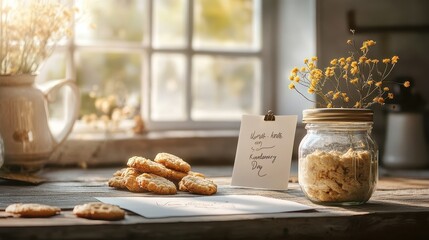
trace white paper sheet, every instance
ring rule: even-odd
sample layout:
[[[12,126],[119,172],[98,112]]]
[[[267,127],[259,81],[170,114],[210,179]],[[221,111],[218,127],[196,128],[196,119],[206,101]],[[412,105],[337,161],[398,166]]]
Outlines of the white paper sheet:
[[[148,218],[163,218],[168,217],[191,216],[222,215],[243,214],[270,213],[276,213],[298,211],[308,210],[312,209],[311,207],[290,201],[271,198],[253,195],[219,195],[215,196],[191,197],[97,197],[96,199],[106,203],[117,205],[123,208]]]

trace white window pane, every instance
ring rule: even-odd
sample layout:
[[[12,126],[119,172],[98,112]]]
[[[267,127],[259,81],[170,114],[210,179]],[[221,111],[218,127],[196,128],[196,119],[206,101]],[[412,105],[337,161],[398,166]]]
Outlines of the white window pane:
[[[82,11],[82,17],[77,22],[75,32],[75,40],[78,42],[90,42],[99,40],[116,41],[142,41],[144,34],[144,29],[147,12],[145,10],[147,5],[145,0],[77,0],[76,4],[80,11]]]
[[[141,86],[140,82],[141,74],[141,54],[111,53],[88,51],[78,51],[76,55],[77,63],[77,82],[80,89],[82,98],[81,105],[81,116],[91,114],[95,114],[99,117],[105,115],[111,118],[115,108],[120,108],[128,111],[130,117],[139,109],[140,103],[140,94]],[[108,100],[109,104],[104,104],[102,107],[96,104],[97,100]]]
[[[213,57],[200,55],[194,57],[193,62],[192,87],[193,101],[191,112],[191,116],[193,120],[239,120],[243,114],[257,114],[261,99],[260,94],[260,60],[256,58]]]
[[[261,13],[260,15],[261,4],[260,0],[194,0],[194,32],[193,47],[196,49],[210,49],[233,50],[260,50],[260,29]]]
[[[157,0],[152,3],[154,3],[154,30],[153,43],[155,48],[185,47],[186,43],[186,30],[185,26],[187,7],[187,0]]]
[[[152,120],[168,121],[169,120],[186,120],[186,78],[185,80],[186,69],[185,56],[178,54],[154,54],[152,57],[152,74],[151,95],[151,114]]]

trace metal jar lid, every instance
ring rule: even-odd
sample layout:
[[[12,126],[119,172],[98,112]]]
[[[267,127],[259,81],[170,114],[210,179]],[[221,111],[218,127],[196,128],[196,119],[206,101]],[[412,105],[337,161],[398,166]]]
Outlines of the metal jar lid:
[[[373,111],[369,109],[362,109],[340,108],[318,108],[316,109],[308,109],[303,111],[303,123],[331,122],[373,122]]]

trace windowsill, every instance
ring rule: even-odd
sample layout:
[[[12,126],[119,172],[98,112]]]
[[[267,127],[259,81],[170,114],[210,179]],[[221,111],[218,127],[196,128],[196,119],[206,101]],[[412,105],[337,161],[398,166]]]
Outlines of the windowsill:
[[[78,165],[83,167],[90,166],[124,165],[129,157],[137,155],[152,159],[160,152],[167,152],[178,155],[187,161],[192,164],[215,165],[232,165],[234,161],[239,132],[236,130],[197,130],[193,131],[153,131],[142,134],[134,134],[129,131],[107,132],[90,132],[74,131],[68,138],[52,155],[49,164],[62,166],[69,165]]]

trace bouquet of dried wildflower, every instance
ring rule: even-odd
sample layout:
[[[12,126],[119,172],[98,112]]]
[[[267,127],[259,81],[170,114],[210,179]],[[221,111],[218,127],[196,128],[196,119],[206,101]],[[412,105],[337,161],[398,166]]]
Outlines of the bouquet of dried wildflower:
[[[33,74],[36,72],[39,66],[53,51],[54,46],[62,39],[71,35],[71,29],[76,9],[62,5],[58,0],[33,0],[29,1],[23,0],[16,0],[12,1],[0,0],[0,75]]]
[[[348,40],[346,43],[352,47],[352,51],[349,52],[349,56],[332,59],[329,66],[323,70],[317,67],[317,57],[304,60],[305,67],[299,68],[296,67],[291,70],[289,89],[295,90],[308,100],[316,103],[318,107],[328,107],[326,108],[340,107],[367,108],[374,104],[379,104],[383,105],[386,99],[393,99],[394,95],[390,91],[388,84],[395,82],[386,80],[399,60],[399,56],[395,56],[381,60],[372,58],[368,55],[370,48],[377,43],[371,39],[363,42],[360,48],[357,47],[354,40]],[[319,101],[314,101],[307,98],[298,88],[307,88],[308,93],[317,95]],[[407,81],[402,84],[406,87],[410,87],[410,82]]]

